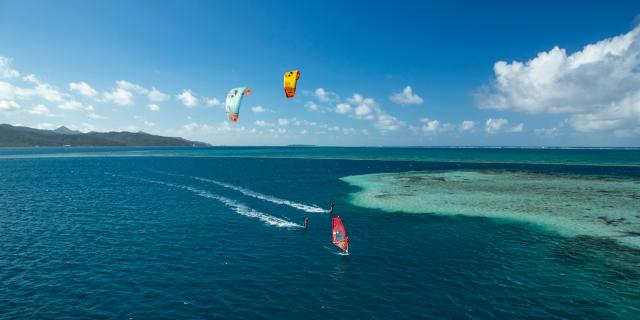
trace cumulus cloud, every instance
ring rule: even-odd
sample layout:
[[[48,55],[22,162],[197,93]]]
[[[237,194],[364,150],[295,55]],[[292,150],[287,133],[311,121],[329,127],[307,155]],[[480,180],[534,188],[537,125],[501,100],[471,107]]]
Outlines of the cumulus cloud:
[[[160,110],[160,107],[156,104],[147,104],[146,107],[151,111],[152,111],[156,112]]]
[[[640,26],[627,33],[584,46],[582,50],[569,54],[565,50],[557,46],[525,62],[514,61],[510,63],[503,61],[496,62],[494,66],[495,81],[478,92],[476,96],[476,102],[480,107],[501,110],[508,110],[532,113],[545,113],[568,114],[569,124],[576,130],[582,132],[626,130],[640,126]]]
[[[561,133],[560,132],[559,128],[553,127],[551,128],[538,128],[534,130],[534,134],[544,137],[555,137],[559,135]]]
[[[221,101],[219,99],[215,98],[207,98],[209,99],[205,99],[208,107],[213,107],[221,105]]]
[[[9,100],[0,100],[0,112],[12,112],[21,109],[21,107],[17,102]]]
[[[176,94],[176,98],[182,102],[184,106],[189,107],[195,107],[198,103],[198,98],[194,95],[190,89],[184,89],[181,94],[177,95]]]
[[[289,125],[289,120],[287,119],[282,118],[278,119],[278,124],[281,126],[285,126]]]
[[[452,124],[448,123],[441,123],[440,121],[427,118],[423,118],[420,120],[423,124],[422,127],[422,131],[427,134],[435,134],[449,131],[454,130],[456,126]]]
[[[341,103],[335,106],[335,112],[341,114],[345,114],[351,112],[351,107],[349,104],[345,103]]]
[[[417,104],[423,104],[423,99],[419,96],[413,92],[411,86],[406,86],[402,91],[394,94],[388,98],[394,103],[402,105]]]
[[[45,105],[41,104],[35,104],[28,112],[31,114],[35,115],[48,116],[52,116],[49,109]]]
[[[37,76],[33,74],[29,74],[23,77],[22,76],[22,81],[23,80],[30,83],[35,84],[40,84],[41,82]]]
[[[405,123],[393,116],[386,114],[384,110],[381,109],[373,98],[366,97],[355,92],[351,97],[346,99],[346,103],[340,103],[336,105],[335,112],[341,114],[348,114],[358,119],[362,119],[375,121],[374,126],[382,132],[395,131],[405,126]]]
[[[383,113],[377,114],[376,122],[373,126],[383,132],[394,131],[399,129],[405,126],[405,123],[393,116]]]
[[[267,109],[262,106],[258,105],[260,106],[254,106],[251,108],[252,112],[257,113],[263,113],[267,111]]]
[[[69,89],[78,93],[84,96],[91,97],[92,97],[96,96],[97,92],[97,91],[88,84],[86,82],[80,81],[82,82],[73,82],[69,83]]]
[[[309,101],[305,103],[304,106],[308,111],[316,111],[318,108],[317,104],[311,101]]]
[[[510,128],[510,130],[508,131],[516,133],[522,132],[524,128],[524,124],[522,123],[520,123]]]
[[[463,131],[469,131],[473,130],[475,126],[475,122],[474,121],[466,120],[465,121],[464,120],[460,126],[460,130]]]
[[[485,131],[489,134],[495,134],[499,132],[508,124],[508,120],[504,119],[495,119],[491,118],[486,120],[485,125]]]
[[[114,89],[114,90],[110,92],[106,92],[103,94],[104,98],[107,102],[112,102],[119,105],[124,106],[129,106],[133,105],[133,94],[129,91],[123,88],[119,87]]]
[[[55,125],[50,123],[40,123],[35,126],[36,129],[47,130],[53,130],[57,128],[58,126]]]
[[[154,87],[151,87],[153,88],[146,93],[149,100],[153,102],[160,102],[165,101],[170,99],[170,95],[164,93],[158,90]]]
[[[375,110],[379,110],[375,101],[373,98],[367,98],[359,94],[355,93],[349,98],[347,100],[350,104],[355,106],[354,113],[357,119],[367,119],[371,120],[375,118],[372,114]]]
[[[136,116],[133,118],[143,123],[145,126],[150,127],[155,127],[156,125],[155,123],[147,120],[140,116]]]
[[[91,112],[87,114],[88,117],[92,119],[98,120],[99,119],[106,119],[106,117],[100,115],[92,112]]]
[[[333,92],[328,91],[323,88],[317,88],[314,92],[315,97],[320,101],[324,102],[328,102],[337,98],[337,95]]]
[[[70,101],[64,101],[62,104],[58,105],[58,108],[64,110],[80,110],[84,109],[83,105],[80,102],[72,100],[68,100]]]
[[[11,67],[12,60],[11,59],[6,57],[0,56],[0,78],[6,78],[6,79],[19,77],[20,73],[16,70]]]
[[[342,128],[342,131],[343,135],[352,135],[356,133],[356,129],[354,128]]]
[[[256,122],[255,120],[255,125],[259,127],[269,127],[274,126],[273,123],[268,122],[263,120],[257,120]]]

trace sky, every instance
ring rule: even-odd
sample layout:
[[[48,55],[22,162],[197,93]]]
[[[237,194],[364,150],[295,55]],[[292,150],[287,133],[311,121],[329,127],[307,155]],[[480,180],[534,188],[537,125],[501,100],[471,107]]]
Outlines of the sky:
[[[141,131],[207,142],[213,145],[273,145],[304,144],[346,146],[560,146],[603,147],[640,146],[640,1],[604,1],[589,3],[566,1],[451,1],[441,2],[419,1],[242,1],[8,1],[0,0],[0,122],[50,130],[63,125],[79,131]],[[229,122],[223,108],[228,90],[245,85],[253,91],[243,99],[238,123]],[[301,71],[295,98],[285,99],[283,73],[296,69]]]

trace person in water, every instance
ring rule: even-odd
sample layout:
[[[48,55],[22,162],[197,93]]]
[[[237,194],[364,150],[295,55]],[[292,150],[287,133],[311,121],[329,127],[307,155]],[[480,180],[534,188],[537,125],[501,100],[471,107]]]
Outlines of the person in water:
[[[331,206],[329,212],[331,214],[335,205],[335,203],[331,203]]]
[[[308,217],[305,217],[304,222],[304,228],[308,228],[309,222],[309,221]]]

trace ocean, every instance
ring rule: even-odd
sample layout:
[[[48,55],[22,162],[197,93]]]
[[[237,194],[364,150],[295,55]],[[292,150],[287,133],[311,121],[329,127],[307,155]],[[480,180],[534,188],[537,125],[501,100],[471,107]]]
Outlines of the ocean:
[[[0,148],[0,319],[329,319],[638,319],[640,309],[640,149],[385,148],[243,147],[205,148]],[[342,217],[349,237],[351,256],[341,256],[331,242],[331,216],[326,211],[335,202],[334,213]],[[303,228],[304,217],[309,217],[309,228]]]

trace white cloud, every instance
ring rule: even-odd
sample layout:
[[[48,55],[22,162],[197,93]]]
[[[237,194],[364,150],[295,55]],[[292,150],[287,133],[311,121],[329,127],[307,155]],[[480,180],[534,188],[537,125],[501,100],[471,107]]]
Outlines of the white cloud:
[[[195,107],[198,103],[198,98],[195,97],[190,89],[184,89],[181,94],[177,95],[176,94],[176,98],[182,102],[186,107]]]
[[[55,102],[59,102],[63,101],[65,95],[49,84],[41,83],[32,88],[19,87],[7,82],[0,81],[0,99],[6,100],[21,99],[28,99],[34,97],[38,97],[45,100]]]
[[[520,123],[512,127],[509,131],[511,132],[518,133],[522,132],[524,128],[524,124],[522,123]]]
[[[441,122],[437,120],[433,120],[426,118],[422,118],[420,121],[423,123],[422,130],[424,133],[429,134],[434,134],[438,133],[447,132],[455,129],[456,126],[452,124],[448,123],[441,123]]]
[[[345,103],[341,103],[337,105],[336,104],[335,111],[336,113],[343,114],[349,113],[351,111],[351,107],[349,104]]]
[[[129,91],[123,88],[119,87],[110,92],[105,92],[103,95],[105,100],[123,106],[131,106],[133,103],[133,94]]]
[[[21,107],[17,102],[10,100],[0,100],[0,112],[10,112],[19,110]]]
[[[33,74],[29,74],[23,77],[22,76],[22,81],[23,80],[30,83],[35,84],[40,84],[41,82],[38,78],[38,77]]]
[[[402,91],[394,94],[389,97],[391,101],[397,104],[403,105],[416,104],[423,104],[423,99],[419,96],[413,92],[411,86],[406,86]]]
[[[220,100],[216,98],[207,98],[206,101],[207,106],[210,107],[218,106],[222,104]]]
[[[356,132],[355,128],[342,128],[342,133],[345,135],[352,135],[356,133]]]
[[[28,112],[31,114],[35,115],[48,116],[52,116],[49,109],[45,105],[41,104],[36,104],[38,105],[34,105]]]
[[[460,126],[460,130],[463,131],[471,131],[475,127],[475,123],[474,121],[466,120],[465,121],[464,120]]]
[[[57,128],[58,126],[55,125],[50,123],[40,123],[35,126],[36,129],[45,130],[52,130]]]
[[[257,113],[263,113],[267,111],[263,106],[254,106],[251,108],[252,112]]]
[[[640,69],[640,26],[627,33],[587,45],[575,53],[567,54],[566,50],[556,47],[546,52],[541,52],[534,58],[525,62],[514,61],[510,63],[503,61],[496,62],[494,66],[495,82],[481,90],[476,97],[476,101],[480,107],[501,110],[509,110],[533,113],[569,113],[569,123],[576,131],[583,132],[620,130],[630,129],[640,125],[640,77],[638,73]]]
[[[558,128],[554,127],[552,128],[538,128],[534,130],[534,133],[539,136],[548,137],[555,137],[559,135],[560,131]]]
[[[106,117],[102,116],[92,112],[91,112],[87,114],[88,117],[92,119],[106,119]]]
[[[366,105],[360,105],[355,108],[354,113],[355,114],[357,118],[363,118],[372,117],[371,112],[372,114],[372,108]]]
[[[125,80],[118,80],[117,82],[116,80],[117,87],[121,88],[125,90],[132,91],[136,92],[140,94],[145,94],[149,91],[144,88],[138,85]]]
[[[355,105],[355,109],[354,111],[356,118],[361,119],[367,119],[371,120],[374,119],[373,113],[374,109],[377,109],[377,105],[374,99],[370,98],[366,98],[359,94],[356,93],[351,96],[353,97],[346,99],[351,105]]]
[[[374,126],[378,129],[383,132],[394,131],[401,128],[406,125],[403,121],[399,120],[395,117],[391,116],[387,114],[382,113],[377,115],[377,120]]]
[[[20,73],[16,70],[15,69],[11,68],[11,64],[12,60],[11,59],[6,57],[0,56],[0,78],[15,78],[20,76]]]
[[[156,104],[147,104],[146,106],[150,111],[154,111],[155,112],[160,110],[160,107]]]
[[[317,104],[311,101],[309,101],[305,103],[304,106],[308,111],[316,111],[318,108]]]
[[[152,87],[152,89],[148,91],[147,96],[150,101],[155,102],[160,102],[165,101],[170,99],[170,95],[164,93],[158,90],[154,87]]]
[[[317,88],[314,92],[315,97],[320,101],[324,102],[328,102],[337,98],[337,95],[333,92],[328,91],[323,88]]]
[[[288,119],[280,118],[282,119],[278,119],[278,124],[281,126],[285,126],[289,125],[289,121]]]
[[[140,116],[134,116],[134,119],[139,121],[146,125],[144,126],[150,127],[154,127],[156,124],[152,122],[146,120],[144,117]]]
[[[505,125],[506,126],[508,124],[508,120],[504,119],[495,119],[491,118],[486,120],[485,125],[485,131],[490,134],[495,134],[501,131]]]
[[[80,110],[84,109],[83,105],[80,102],[72,100],[67,100],[69,101],[64,101],[62,104],[58,105],[58,108],[64,110]]]
[[[257,120],[256,122],[255,120],[255,125],[259,127],[269,127],[273,126],[273,124],[269,122],[262,120]]]
[[[97,92],[97,91],[88,84],[85,82],[80,81],[82,82],[73,82],[69,83],[69,86],[70,90],[77,92],[83,96],[92,97],[96,96]]]
[[[440,122],[437,120],[429,120],[428,118],[424,118],[420,121],[424,123],[423,124],[422,131],[426,133],[436,133],[439,131],[440,127]]]

